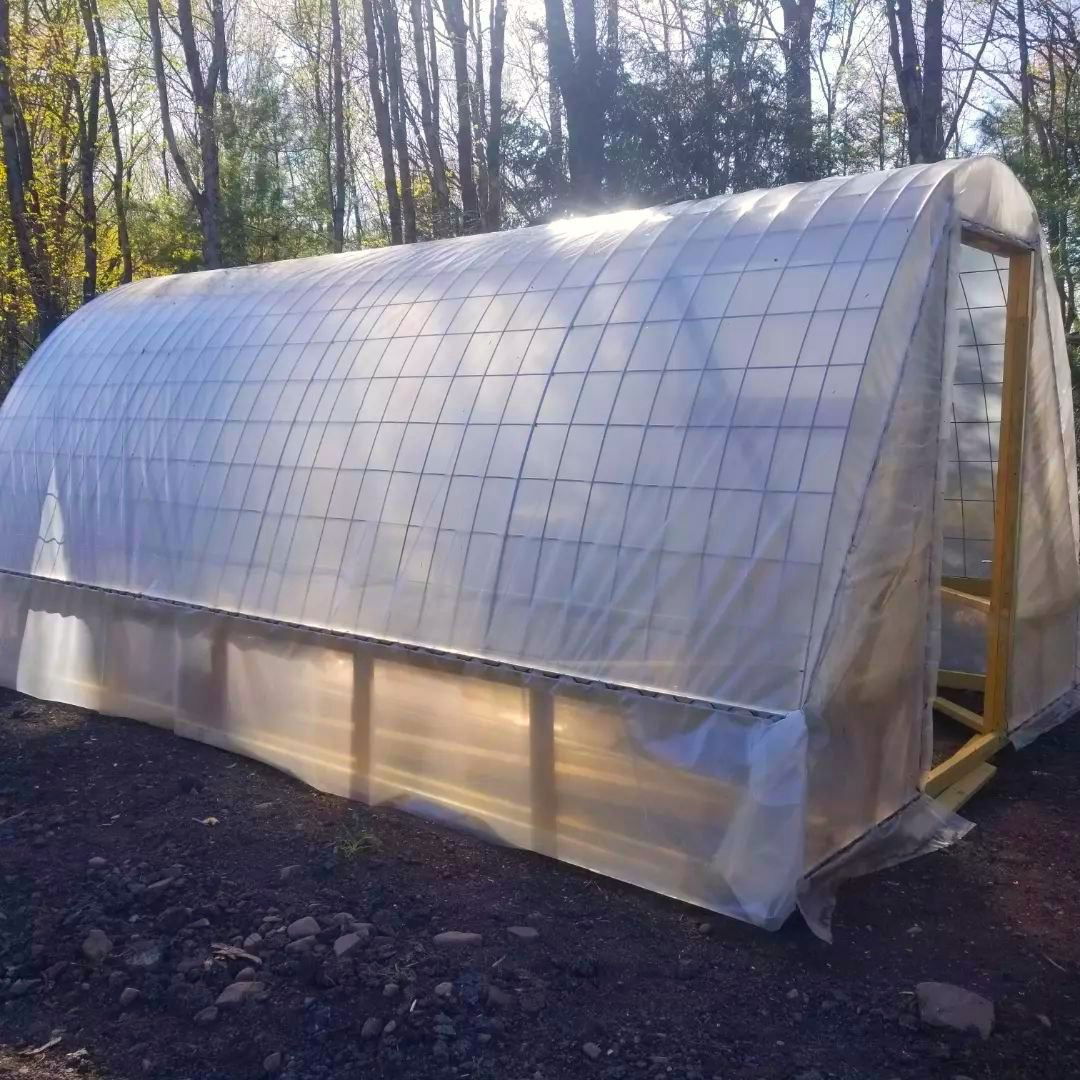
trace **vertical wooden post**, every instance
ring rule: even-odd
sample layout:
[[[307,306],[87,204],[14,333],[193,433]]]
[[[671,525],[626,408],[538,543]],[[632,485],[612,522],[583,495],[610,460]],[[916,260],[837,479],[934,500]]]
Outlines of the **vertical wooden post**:
[[[351,797],[370,804],[372,800],[371,766],[372,762],[372,727],[371,723],[373,674],[373,662],[371,657],[359,647],[354,647],[351,713],[351,733],[352,771],[350,783]]]
[[[1033,256],[1030,252],[1011,254],[1009,265],[1001,420],[996,478],[994,534],[984,718],[988,732],[1004,732],[1007,726],[1009,705],[1008,676],[1011,655],[1015,594],[1024,420],[1030,348]]]
[[[533,850],[557,858],[557,817],[554,724],[554,696],[549,690],[533,688],[529,692],[530,773],[530,792]]]
[[[227,720],[229,709],[228,634],[228,616],[217,616],[212,634],[210,653],[210,667],[206,675],[206,710],[212,717],[213,726],[223,733],[228,727]]]

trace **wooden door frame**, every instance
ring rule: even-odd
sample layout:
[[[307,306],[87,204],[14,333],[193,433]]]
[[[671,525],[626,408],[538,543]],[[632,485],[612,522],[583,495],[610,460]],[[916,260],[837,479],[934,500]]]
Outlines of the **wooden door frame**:
[[[961,233],[961,243],[1009,259],[1001,419],[994,489],[995,503],[991,577],[987,591],[986,583],[964,578],[943,579],[942,588],[962,601],[987,611],[986,677],[964,672],[940,671],[937,686],[984,690],[984,705],[981,715],[935,694],[934,707],[973,730],[973,734],[955,753],[931,769],[923,778],[923,791],[957,807],[994,774],[988,761],[1004,744],[1007,737],[1010,663],[1012,653],[1024,423],[1031,344],[1034,251],[966,225]]]

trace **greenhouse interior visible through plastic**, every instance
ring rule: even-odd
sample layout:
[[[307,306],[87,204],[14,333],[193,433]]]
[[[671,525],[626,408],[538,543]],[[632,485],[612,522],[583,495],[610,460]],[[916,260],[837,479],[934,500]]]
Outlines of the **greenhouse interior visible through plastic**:
[[[953,811],[992,771],[991,754],[1065,717],[1075,704],[1080,569],[1070,376],[1056,294],[1033,203],[1004,165],[975,158],[551,224],[514,232],[142,281],[104,295],[70,317],[37,351],[0,409],[0,682],[31,694],[150,722],[269,762],[327,791],[414,810],[771,928],[798,905],[823,934],[837,880],[954,839],[966,825]],[[959,753],[934,756],[934,717],[970,729]]]

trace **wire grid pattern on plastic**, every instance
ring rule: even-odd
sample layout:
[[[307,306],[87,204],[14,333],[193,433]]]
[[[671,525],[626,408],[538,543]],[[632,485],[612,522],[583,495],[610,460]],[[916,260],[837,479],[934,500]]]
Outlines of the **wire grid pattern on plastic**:
[[[0,567],[453,651],[736,704],[796,708],[837,466],[878,313],[912,225],[932,186],[929,173],[917,168],[566,222],[519,232],[141,282],[106,295],[69,319],[41,348],[0,411],[0,490],[12,511],[0,545]]]
[[[959,332],[949,459],[947,463],[944,520],[943,574],[954,576],[989,579],[992,559],[995,479],[1000,424],[1005,332],[1005,307],[1008,284],[1008,259],[962,245],[958,300]]]

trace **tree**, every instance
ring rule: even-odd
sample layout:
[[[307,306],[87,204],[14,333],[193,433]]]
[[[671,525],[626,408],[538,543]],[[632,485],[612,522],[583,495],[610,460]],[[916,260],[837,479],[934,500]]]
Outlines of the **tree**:
[[[816,0],[781,0],[784,22],[784,31],[781,41],[785,67],[785,127],[788,159],[787,180],[794,182],[808,181],[814,177],[812,87],[811,33]]]
[[[331,49],[330,62],[332,87],[331,92],[331,123],[333,146],[333,173],[330,193],[332,224],[332,251],[339,252],[344,250],[346,198],[345,116],[344,95],[344,70],[340,0],[329,0],[331,27]]]
[[[410,0],[410,5],[417,84],[421,107],[421,120],[433,199],[432,218],[432,231],[435,238],[451,235],[451,220],[449,187],[441,140],[438,58],[434,35],[434,27],[430,0]]]
[[[376,29],[375,0],[362,0],[367,58],[369,90],[375,123],[375,130],[380,150],[385,193],[388,207],[391,244],[402,244],[402,208],[397,183],[391,127],[390,109],[383,91],[384,69],[384,59]]]
[[[113,159],[111,182],[114,214],[116,221],[120,283],[129,283],[133,279],[134,267],[128,227],[127,193],[125,186],[125,153],[123,148],[118,114],[113,93],[107,41],[98,6],[97,0],[83,0],[89,15],[93,36],[96,40],[101,73],[101,90],[105,108]],[[88,29],[88,40],[92,32]]]
[[[52,265],[43,221],[29,134],[21,102],[13,77],[9,1],[0,0],[0,118],[6,186],[11,224],[22,270],[26,276],[36,313],[38,337],[43,340],[59,323],[64,312],[55,287]]]
[[[458,175],[462,206],[463,229],[466,233],[478,231],[481,226],[481,214],[475,174],[472,104],[472,87],[469,69],[467,44],[468,30],[465,21],[462,0],[442,0],[442,10],[447,31],[451,39],[456,85]]]
[[[572,43],[562,0],[544,0],[547,40],[553,75],[564,103],[567,123],[568,162],[570,177],[569,201],[578,209],[597,209],[602,203],[602,192],[605,132],[603,101],[600,82],[600,60],[597,44],[594,0],[572,0],[574,38]]]
[[[402,214],[402,238],[405,243],[415,243],[417,238],[415,201],[413,192],[412,171],[407,131],[405,93],[402,72],[401,40],[398,31],[399,18],[395,0],[381,0],[382,32],[381,49],[383,57],[393,143],[396,149]]]
[[[945,143],[943,120],[942,53],[944,0],[926,0],[923,23],[923,45],[921,54],[916,34],[911,0],[886,0],[891,54],[898,88],[907,121],[909,159],[911,163],[939,161],[944,157]]]
[[[186,89],[195,110],[199,172],[190,164],[182,151],[174,130],[161,25],[162,21],[161,0],[147,0],[153,62],[164,136],[177,172],[198,213],[202,235],[202,257],[205,268],[222,266],[221,230],[222,226],[219,135],[217,112],[218,89],[227,84],[227,46],[224,17],[223,0],[210,0],[210,60],[204,72],[191,0],[177,0],[177,29],[188,79]],[[195,178],[201,173],[201,182]]]

